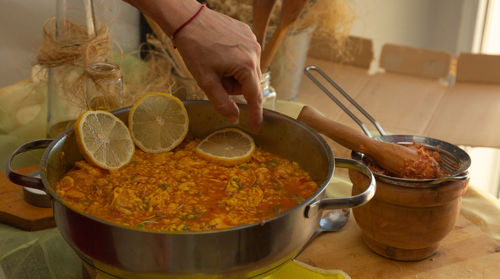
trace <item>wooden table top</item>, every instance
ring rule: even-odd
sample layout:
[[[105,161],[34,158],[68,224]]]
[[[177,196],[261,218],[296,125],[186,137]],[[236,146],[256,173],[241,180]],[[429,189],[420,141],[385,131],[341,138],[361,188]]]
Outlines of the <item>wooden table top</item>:
[[[377,73],[370,76],[368,69],[335,63],[320,59],[308,58],[307,65],[314,65],[319,67],[337,83],[376,120],[387,131],[397,134],[405,134],[431,137],[458,145],[489,147],[500,148],[500,131],[497,127],[500,119],[500,84],[457,83],[451,87],[436,79],[430,79],[394,73]],[[310,80],[304,74],[300,86],[297,101],[312,106],[331,119],[359,129],[356,123],[331,100]],[[353,106],[331,87],[330,91],[342,101],[349,109],[353,110]],[[354,110],[355,114],[371,129],[375,130],[374,126],[365,118]]]
[[[414,262],[402,262],[386,259],[374,253],[363,243],[360,230],[352,216],[345,227],[340,232],[322,234],[310,244],[298,258],[298,260],[313,266],[325,269],[341,269],[354,279],[359,278],[367,279],[373,278],[497,278],[500,274],[500,242],[494,240],[477,225],[472,223],[461,214],[453,231],[442,240],[436,254],[425,260]]]

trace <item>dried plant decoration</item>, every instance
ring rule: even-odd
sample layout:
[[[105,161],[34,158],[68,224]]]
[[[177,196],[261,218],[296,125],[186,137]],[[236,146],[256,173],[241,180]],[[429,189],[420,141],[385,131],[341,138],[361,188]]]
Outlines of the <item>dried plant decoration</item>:
[[[205,95],[192,76],[184,62],[178,50],[173,45],[170,39],[159,26],[155,21],[148,17],[146,19],[154,34],[148,34],[147,39],[147,45],[154,48],[159,53],[169,60],[172,68],[171,73],[173,81],[172,94],[182,99],[188,99],[193,100],[206,99]]]
[[[95,31],[95,35],[89,35],[85,28],[68,20],[64,20],[65,29],[56,31],[56,18],[49,18],[43,26],[43,40],[38,52],[37,60],[33,68],[37,70],[36,76],[47,83],[48,77],[45,71],[50,68],[57,69],[56,81],[62,92],[61,97],[73,107],[78,108],[82,111],[87,109],[87,103],[85,97],[85,86],[87,74],[84,70],[88,65],[98,62],[110,61],[127,68],[123,73],[123,104],[127,105],[131,104],[146,93],[156,91],[169,92],[178,97],[185,99],[202,99],[204,96],[191,78],[178,53],[176,54],[168,39],[164,43],[150,34],[145,44],[141,45],[142,49],[148,49],[148,55],[143,59],[139,59],[139,50],[125,54],[115,41],[114,47],[117,51],[112,52],[112,47],[109,29],[104,25]],[[134,67],[128,67],[127,63],[133,63]]]
[[[313,37],[312,43],[320,41],[322,45],[327,45],[337,56],[344,57],[347,61],[349,58],[345,49],[349,47],[346,42],[353,22],[355,17],[352,0],[311,0],[308,6],[300,17],[291,28],[289,32],[296,32],[314,26],[315,30]],[[211,8],[248,24],[252,27],[252,0],[209,0],[208,3]],[[282,1],[278,0],[271,15],[270,23],[271,31],[279,22]]]
[[[85,74],[84,69],[89,65],[98,62],[104,62],[111,53],[111,45],[109,35],[109,29],[103,26],[91,33],[84,27],[69,20],[62,19],[59,23],[54,16],[45,22],[43,28],[43,40],[38,52],[36,65],[43,69],[54,68],[59,70],[56,78],[62,92],[61,96],[66,102],[70,103],[75,107],[85,108],[86,104],[85,97]],[[58,23],[60,27],[57,29]]]

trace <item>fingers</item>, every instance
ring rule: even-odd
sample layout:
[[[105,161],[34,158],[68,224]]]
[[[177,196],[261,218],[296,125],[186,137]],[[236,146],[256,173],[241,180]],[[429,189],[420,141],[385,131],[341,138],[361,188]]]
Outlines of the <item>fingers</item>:
[[[216,110],[222,115],[227,118],[230,122],[235,123],[238,121],[239,115],[239,110],[236,104],[230,98],[223,86],[219,77],[215,76],[206,77],[203,80],[198,82],[200,87],[202,88],[210,101]]]
[[[238,49],[241,51],[240,59],[231,74],[238,83],[240,84],[241,90],[247,102],[248,106],[250,127],[254,133],[259,133],[263,119],[263,96],[261,86],[261,74],[259,62],[260,60],[260,46],[253,35],[253,40],[249,41],[245,46]]]
[[[259,63],[260,59],[260,46],[256,40],[249,26],[224,15],[206,9],[181,32],[176,36],[176,43],[186,65],[217,111],[234,123],[239,117],[239,109],[229,95],[243,94],[248,104],[250,128],[255,132],[259,132],[262,121],[262,91],[260,85],[261,75]]]
[[[242,88],[243,94],[247,102],[248,106],[249,113],[250,127],[254,133],[259,133],[263,119],[263,99],[261,87],[260,82],[260,78],[258,73],[254,71],[242,76],[239,80]]]
[[[223,77],[222,80],[222,84],[227,93],[231,95],[241,95],[243,92],[241,86],[241,85],[235,78],[231,77]]]

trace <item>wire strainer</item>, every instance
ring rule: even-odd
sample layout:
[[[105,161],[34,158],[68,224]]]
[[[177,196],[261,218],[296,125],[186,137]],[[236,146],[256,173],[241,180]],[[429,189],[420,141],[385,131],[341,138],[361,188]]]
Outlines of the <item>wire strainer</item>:
[[[412,187],[418,184],[418,187],[432,186],[447,181],[454,181],[467,179],[469,175],[467,171],[471,164],[471,160],[468,154],[458,146],[436,139],[428,137],[409,135],[387,135],[379,123],[352,98],[336,83],[318,67],[314,66],[307,66],[305,69],[305,75],[309,78],[331,99],[358,124],[366,135],[376,140],[404,145],[409,145],[415,142],[425,146],[428,150],[438,152],[440,159],[439,163],[441,168],[447,175],[443,177],[428,179],[412,179],[395,177],[375,172],[374,175],[383,180],[388,180],[393,184],[397,184],[401,186]],[[365,124],[353,113],[336,97],[310,72],[316,72],[331,85],[341,94],[374,125],[380,134],[380,136],[373,136]],[[365,163],[368,164],[370,159],[358,152],[353,152],[352,157]]]

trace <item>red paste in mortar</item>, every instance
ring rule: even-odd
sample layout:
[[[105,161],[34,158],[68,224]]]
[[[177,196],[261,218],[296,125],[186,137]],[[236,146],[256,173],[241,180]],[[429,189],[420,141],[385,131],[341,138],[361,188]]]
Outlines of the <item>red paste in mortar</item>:
[[[369,159],[368,165],[372,171],[377,173],[396,177],[414,179],[429,179],[442,177],[446,175],[440,167],[439,163],[440,161],[440,156],[438,151],[432,151],[428,149],[424,146],[420,144],[414,142],[407,147],[417,150],[418,158],[415,162],[406,162],[404,171],[401,176],[396,176],[388,171],[384,170],[373,161],[374,160]]]

